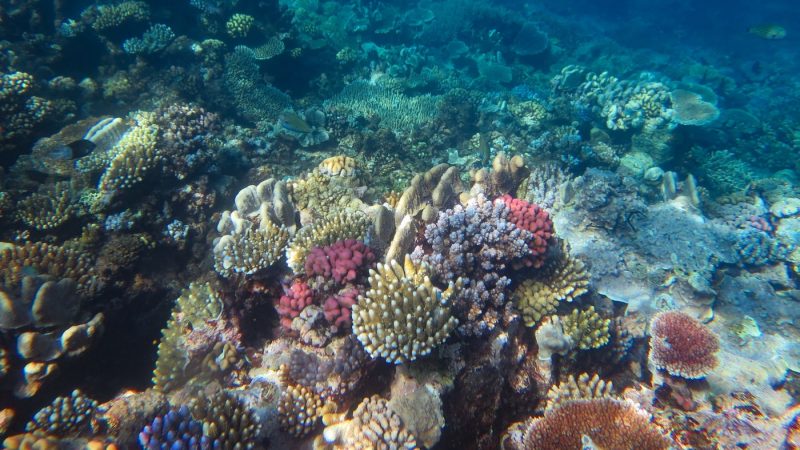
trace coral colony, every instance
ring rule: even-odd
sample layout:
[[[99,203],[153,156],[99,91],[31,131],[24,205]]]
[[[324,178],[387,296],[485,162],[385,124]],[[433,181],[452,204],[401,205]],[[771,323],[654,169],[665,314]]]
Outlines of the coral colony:
[[[609,28],[538,4],[518,9],[486,1],[450,0],[411,2],[177,0],[172,2],[103,0],[71,2],[0,2],[0,440],[8,449],[662,449],[800,449],[800,293],[800,86],[797,63],[778,47],[797,30],[758,24],[726,45],[758,45],[759,66],[719,49],[631,48],[596,31]]]

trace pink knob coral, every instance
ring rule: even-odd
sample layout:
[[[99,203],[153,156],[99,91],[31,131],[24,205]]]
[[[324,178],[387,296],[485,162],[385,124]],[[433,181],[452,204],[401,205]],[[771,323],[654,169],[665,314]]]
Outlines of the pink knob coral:
[[[352,239],[346,239],[324,247],[313,247],[305,260],[305,271],[310,276],[320,276],[326,279],[332,279],[339,284],[355,281],[363,270],[375,261],[375,256],[371,249],[362,242]]]
[[[498,198],[496,201],[501,201],[505,203],[509,209],[508,220],[513,223],[516,227],[530,232],[534,237],[527,243],[532,255],[523,261],[523,266],[537,268],[543,266],[548,241],[553,235],[553,224],[548,213],[537,205],[522,199],[513,198],[507,194]]]
[[[334,332],[344,329],[348,329],[351,325],[351,316],[352,306],[357,302],[358,292],[356,289],[348,289],[340,293],[326,299],[323,305],[324,314],[331,327]]]
[[[280,322],[282,327],[287,330],[291,329],[292,319],[298,316],[304,308],[312,303],[313,299],[313,294],[309,286],[303,281],[295,280],[289,288],[284,288],[285,293],[280,297],[277,309],[280,316]]]
[[[719,339],[710,329],[692,317],[684,313],[676,311],[669,311],[658,314],[651,320],[650,360],[658,369],[664,370],[671,375],[691,379],[702,378],[712,371],[718,364],[716,354],[719,349]]]

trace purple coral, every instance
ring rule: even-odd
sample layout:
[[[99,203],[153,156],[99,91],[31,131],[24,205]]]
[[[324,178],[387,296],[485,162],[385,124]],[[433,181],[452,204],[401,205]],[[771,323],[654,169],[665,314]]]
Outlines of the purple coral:
[[[527,243],[534,240],[533,234],[516,226],[509,218],[511,210],[505,202],[490,202],[481,196],[470,200],[466,206],[458,205],[452,209],[440,212],[437,221],[427,226],[424,235],[424,243],[416,248],[412,254],[412,259],[430,264],[435,281],[455,280],[461,276],[465,287],[454,302],[453,311],[460,321],[459,332],[468,335],[483,335],[491,331],[499,321],[509,319],[513,311],[506,304],[506,290],[511,282],[503,273],[511,263],[533,256]]]
[[[149,450],[172,449],[211,449],[212,445],[208,437],[204,436],[202,422],[192,419],[188,406],[184,405],[177,409],[173,409],[162,416],[157,416],[139,433],[138,440],[142,448]]]

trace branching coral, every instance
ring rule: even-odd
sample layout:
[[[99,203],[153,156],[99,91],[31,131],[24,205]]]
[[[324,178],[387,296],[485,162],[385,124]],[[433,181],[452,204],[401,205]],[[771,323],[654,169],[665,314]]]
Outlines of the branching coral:
[[[210,448],[233,449],[251,449],[262,448],[259,440],[262,426],[254,412],[249,409],[244,403],[232,393],[227,391],[221,391],[208,396],[194,396],[188,405],[193,418],[202,423],[203,436],[208,439]]]
[[[492,202],[479,196],[472,199],[464,206],[458,205],[451,209],[439,213],[437,220],[426,227],[424,242],[413,251],[412,258],[416,261],[422,261],[430,265],[434,280],[452,280],[463,277],[464,289],[453,300],[454,314],[460,321],[459,332],[470,335],[482,335],[490,331],[511,312],[506,305],[507,297],[506,289],[510,282],[503,272],[514,261],[530,256],[530,249],[527,244],[534,239],[529,231],[517,228],[509,219],[510,208],[503,202]]]
[[[102,31],[118,27],[127,22],[140,22],[148,20],[150,15],[149,7],[145,2],[139,1],[124,1],[117,4],[101,5],[95,9],[91,9],[84,11],[83,15],[88,16],[94,30],[98,31]]]
[[[322,435],[323,445],[318,445],[317,448],[345,449],[418,449],[415,438],[404,426],[400,417],[390,409],[386,400],[377,396],[372,397],[364,399],[353,412],[352,419],[333,424],[328,424]]]
[[[574,310],[568,315],[561,318],[564,329],[578,348],[584,350],[602,347],[608,343],[610,337],[609,332],[610,320],[602,318],[591,306],[584,310]]]
[[[3,124],[3,132],[0,138],[0,153],[13,148],[17,139],[28,139],[33,131],[53,113],[53,102],[41,97],[31,95],[34,85],[34,79],[32,75],[24,72],[0,73],[0,120]]]
[[[260,271],[268,268],[281,257],[289,238],[288,232],[285,228],[277,226],[270,222],[263,222],[257,227],[250,222],[242,232],[223,236],[219,240],[214,246],[215,270],[220,274],[229,278],[235,274],[253,275]]]
[[[323,412],[323,402],[319,396],[304,386],[296,385],[290,385],[283,392],[278,406],[279,420],[281,429],[296,437],[302,437],[310,433],[316,425]]]
[[[516,304],[527,326],[536,326],[542,318],[554,313],[559,303],[563,301],[570,302],[588,291],[589,277],[584,264],[580,260],[570,257],[567,247],[563,245],[561,251],[549,261],[546,266],[535,274],[535,278],[523,281],[515,291]]]
[[[31,432],[36,431],[45,433],[49,435],[67,437],[82,434],[92,434],[96,426],[97,402],[83,395],[79,390],[75,390],[68,397],[58,397],[49,405],[38,411],[26,426],[26,431]]]
[[[388,264],[378,264],[377,270],[371,270],[369,280],[370,288],[353,307],[353,331],[369,354],[374,358],[381,357],[390,362],[399,363],[410,361],[427,354],[435,347],[443,342],[457,325],[457,320],[450,315],[451,298],[458,294],[462,283],[458,280],[443,291],[433,285],[428,276],[428,266],[424,263],[414,262],[407,256],[403,267],[394,260]]]
[[[652,320],[650,326],[651,335],[649,360],[656,368],[664,370],[674,376],[693,379],[704,377],[716,367],[718,363],[716,353],[719,349],[719,338],[706,327],[690,316],[684,313],[675,311],[658,313]]]

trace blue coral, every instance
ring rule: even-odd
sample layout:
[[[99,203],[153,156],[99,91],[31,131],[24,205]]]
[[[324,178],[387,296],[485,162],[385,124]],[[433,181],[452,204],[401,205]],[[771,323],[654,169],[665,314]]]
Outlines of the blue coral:
[[[209,438],[203,435],[203,427],[201,422],[193,419],[188,407],[184,405],[177,409],[169,411],[165,415],[155,417],[150,424],[146,425],[139,434],[139,443],[142,448],[149,450],[163,449],[168,450],[191,449],[212,449],[212,444]]]

